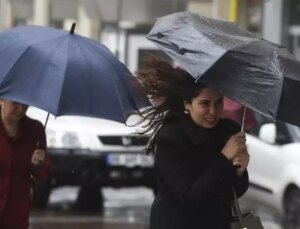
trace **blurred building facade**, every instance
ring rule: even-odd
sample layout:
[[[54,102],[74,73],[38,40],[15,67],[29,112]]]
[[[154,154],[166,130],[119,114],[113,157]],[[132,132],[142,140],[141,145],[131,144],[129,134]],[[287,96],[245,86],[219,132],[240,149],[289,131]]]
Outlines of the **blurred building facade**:
[[[70,30],[72,22],[76,22],[76,33],[98,40],[106,44],[113,52],[117,54],[120,60],[131,66],[131,70],[136,69],[136,61],[137,57],[134,53],[143,46],[153,48],[144,37],[153,24],[156,18],[170,13],[188,10],[196,12],[206,16],[240,22],[243,26],[247,27],[248,17],[247,9],[251,8],[250,2],[254,2],[247,0],[0,0],[0,30],[6,29],[20,25],[28,24],[43,25]]]
[[[187,10],[197,12],[203,15],[226,20],[238,21],[245,26],[248,22],[258,17],[252,17],[250,13],[260,12],[258,6],[262,0],[108,0],[15,0],[0,0],[0,30],[2,30],[24,24],[46,25],[60,28],[69,29],[71,22],[77,21],[77,33],[96,39],[100,38],[101,30],[106,24],[115,25],[120,28],[125,27],[131,27],[151,26],[157,17],[167,14]],[[249,13],[246,9],[250,9]]]
[[[140,43],[144,44],[146,50],[155,48],[143,38],[154,23],[156,18],[170,13],[188,10],[196,12],[206,16],[216,18],[233,21],[238,23],[243,27],[275,43],[283,44],[288,47],[300,58],[300,42],[299,38],[300,34],[300,0],[0,0],[0,31],[6,29],[20,25],[27,24],[45,25],[69,30],[73,22],[77,23],[75,32],[81,35],[89,37],[102,42],[108,46],[115,54],[133,70],[137,67],[136,58]]]

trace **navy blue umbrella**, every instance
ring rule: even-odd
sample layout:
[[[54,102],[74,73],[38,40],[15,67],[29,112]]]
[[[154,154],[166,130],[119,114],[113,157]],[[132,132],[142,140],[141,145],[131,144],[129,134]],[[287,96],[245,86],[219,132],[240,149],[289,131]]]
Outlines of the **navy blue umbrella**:
[[[70,32],[54,28],[39,26],[23,26],[14,28],[0,33],[0,98],[4,98],[37,107],[47,111],[56,116],[65,115],[75,115],[95,117],[113,120],[121,122],[125,122],[129,113],[134,111],[149,104],[147,100],[140,97],[133,87],[130,82],[130,77],[133,77],[125,65],[120,62],[105,46],[100,43],[88,38],[74,34],[74,24]]]

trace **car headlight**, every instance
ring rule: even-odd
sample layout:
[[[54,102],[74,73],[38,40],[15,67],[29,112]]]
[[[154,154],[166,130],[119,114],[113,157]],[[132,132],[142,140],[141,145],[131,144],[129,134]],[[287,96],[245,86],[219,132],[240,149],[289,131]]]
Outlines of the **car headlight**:
[[[46,132],[47,138],[47,143],[48,147],[55,148],[71,148],[73,149],[78,148],[82,148],[82,145],[79,138],[78,134],[74,132],[66,131],[61,131],[47,130],[47,134]]]

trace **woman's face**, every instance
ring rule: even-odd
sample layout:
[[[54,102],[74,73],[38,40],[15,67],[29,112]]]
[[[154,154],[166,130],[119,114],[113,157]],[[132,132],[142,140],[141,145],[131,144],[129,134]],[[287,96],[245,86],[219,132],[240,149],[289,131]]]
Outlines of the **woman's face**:
[[[185,109],[189,112],[190,116],[195,123],[204,128],[212,128],[217,124],[220,119],[223,112],[223,96],[214,90],[209,88],[204,88],[199,94],[197,97],[193,98],[191,102],[185,101],[184,103]]]
[[[5,100],[1,100],[1,108],[2,113],[1,115],[3,120],[5,120],[9,122],[12,122],[17,123],[24,117],[27,110],[28,106],[20,103],[7,100],[3,99]]]

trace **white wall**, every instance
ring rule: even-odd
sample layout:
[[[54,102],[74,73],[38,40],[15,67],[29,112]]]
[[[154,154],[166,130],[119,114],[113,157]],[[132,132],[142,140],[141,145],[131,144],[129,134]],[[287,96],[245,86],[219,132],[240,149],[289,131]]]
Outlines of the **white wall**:
[[[145,35],[133,34],[132,34],[128,36],[128,48],[127,61],[127,65],[129,69],[132,72],[136,72],[134,71],[138,70],[138,62],[139,58],[138,54],[140,49],[157,50],[158,48],[150,41],[145,38]]]
[[[263,4],[263,12],[262,33],[262,37],[265,39],[275,43],[280,44],[282,43],[282,20],[283,4],[283,0],[269,0],[267,1],[265,0]]]
[[[0,31],[3,30],[10,28],[12,25],[12,17],[11,6],[10,1],[6,0],[0,0]]]

